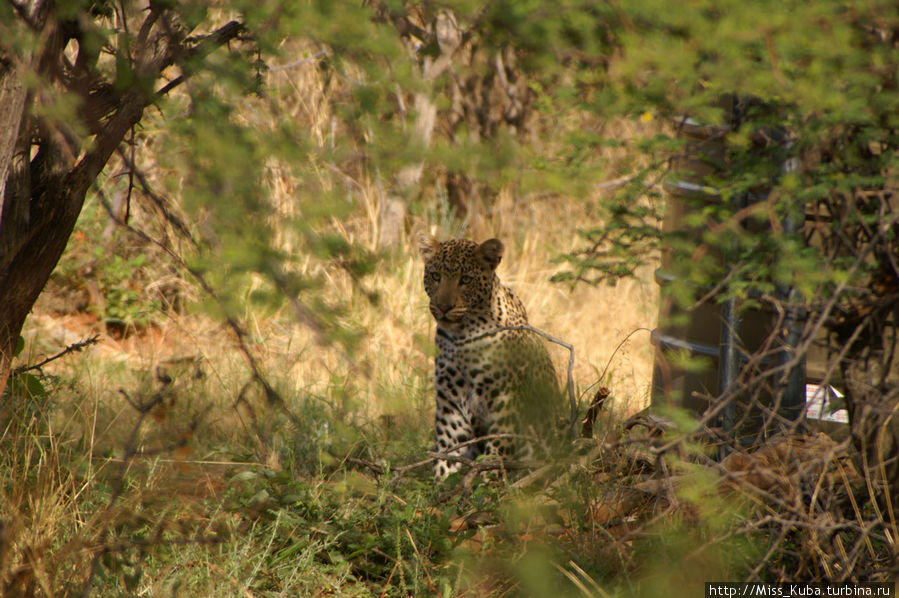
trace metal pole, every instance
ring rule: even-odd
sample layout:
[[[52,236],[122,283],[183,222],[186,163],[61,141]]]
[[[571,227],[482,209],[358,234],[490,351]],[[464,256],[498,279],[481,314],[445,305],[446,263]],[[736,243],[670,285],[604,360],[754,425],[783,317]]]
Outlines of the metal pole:
[[[735,298],[728,298],[722,305],[721,314],[722,318],[721,331],[719,338],[718,389],[719,398],[724,396],[732,387],[739,373],[740,365],[737,344],[741,334],[742,322],[737,312],[737,303]],[[738,419],[736,397],[733,393],[728,399],[721,416],[721,424],[724,432],[729,435],[735,428]],[[742,119],[742,106],[739,96],[733,96],[732,103],[730,131],[738,131]],[[735,194],[731,199],[731,207],[736,211],[742,207],[743,199]],[[725,445],[722,445],[722,459],[727,451]],[[725,259],[730,258],[727,254],[733,252],[726,250]]]
[[[719,348],[718,389],[719,397],[724,395],[731,387],[736,380],[739,372],[739,357],[737,347],[737,343],[742,322],[736,310],[736,299],[730,297],[722,305],[722,321]],[[731,396],[722,411],[721,424],[725,433],[731,432],[735,427],[737,421],[736,396]]]
[[[781,285],[778,289],[779,298],[787,304],[782,332],[782,348],[778,359],[780,366],[785,366],[796,358],[796,350],[801,340],[804,316],[801,309],[793,306],[799,294],[795,287]],[[796,421],[800,418],[805,402],[805,382],[806,376],[805,355],[787,371],[784,371],[782,381],[779,385],[781,392],[781,414],[790,421]],[[795,235],[804,219],[804,212],[791,205],[783,222],[785,235]],[[787,173],[797,170],[799,163],[796,157],[785,160],[782,172]]]

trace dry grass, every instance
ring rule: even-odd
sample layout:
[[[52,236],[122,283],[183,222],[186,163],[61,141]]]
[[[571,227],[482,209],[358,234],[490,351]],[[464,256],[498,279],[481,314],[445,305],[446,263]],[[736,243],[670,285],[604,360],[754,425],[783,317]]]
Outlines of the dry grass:
[[[613,352],[632,330],[654,327],[658,292],[647,268],[639,279],[622,280],[617,286],[568,286],[549,282],[552,275],[564,266],[551,263],[559,253],[575,248],[570,233],[579,220],[559,220],[555,231],[540,226],[556,211],[545,203],[533,205],[514,219],[504,218],[492,234],[508,241],[507,251],[498,275],[523,298],[533,325],[574,345],[576,353],[575,379],[581,390],[597,382],[603,370],[608,372],[603,384],[612,388],[623,410],[631,412],[647,405],[651,379],[652,351],[646,332],[636,332],[610,361]],[[376,306],[356,294],[347,275],[341,270],[324,270],[335,297],[352,297],[350,318],[368,332],[357,357],[371,375],[358,377],[356,386],[372,416],[398,409],[396,394],[384,390],[423,384],[414,378],[430,372],[429,344],[435,330],[421,282],[422,265],[411,239],[405,254],[381,266],[363,283],[384,299]],[[102,326],[94,318],[75,316],[61,317],[38,312],[30,320],[26,337],[39,342],[40,352],[48,353],[96,332],[102,335],[101,343],[91,350],[99,361],[151,373],[156,366],[184,359],[201,359],[225,389],[238,387],[247,370],[228,331],[205,316],[170,315],[158,325],[136,335],[116,338],[105,334]],[[318,346],[311,331],[290,322],[288,311],[270,316],[247,315],[254,348],[265,368],[293,381],[295,393],[324,393],[336,376],[347,376],[352,368],[336,349]],[[551,347],[561,377],[567,366],[568,354],[562,347]]]
[[[618,407],[629,414],[648,405],[652,358],[647,331],[638,331],[613,354],[631,332],[655,326],[659,294],[648,266],[637,278],[620,281],[616,286],[569,286],[550,282],[551,276],[565,267],[553,263],[554,258],[578,247],[577,228],[596,221],[595,202],[601,201],[601,191],[587,200],[575,197],[521,198],[508,188],[501,191],[490,206],[462,223],[453,217],[449,206],[435,205],[418,216],[410,216],[398,254],[380,264],[362,283],[383,298],[376,306],[360,296],[343,270],[309,257],[298,264],[304,274],[323,276],[328,282],[330,300],[350,300],[346,325],[362,326],[368,334],[356,357],[358,370],[336,349],[319,346],[311,332],[293,323],[290,310],[263,315],[248,309],[245,318],[264,369],[282,374],[294,395],[322,394],[338,379],[352,378],[348,384],[360,405],[372,416],[403,409],[428,383],[430,340],[434,331],[421,281],[422,268],[414,240],[419,231],[428,231],[440,237],[461,236],[482,240],[496,235],[508,247],[498,273],[524,300],[533,325],[575,346],[576,355],[575,379],[581,392],[598,383],[611,387]],[[99,360],[124,363],[148,372],[168,359],[202,357],[224,388],[239,387],[247,372],[233,342],[221,342],[229,335],[207,318],[172,315],[144,334],[120,340],[106,337],[96,350]],[[263,134],[284,119],[307,130],[323,149],[344,132],[329,102],[349,87],[344,79],[325,85],[322,72],[314,60],[270,73],[268,98],[247,100],[239,117]],[[387,190],[369,175],[314,163],[320,190],[344,184],[356,207],[351,217],[331,221],[330,228],[355,244],[375,250],[380,233],[378,216]],[[29,338],[41,339],[47,351],[98,330],[94,322],[75,319],[61,321],[39,313],[30,320]],[[302,217],[303,194],[310,191],[290,174],[291,169],[272,163],[269,172],[269,186],[278,217]],[[280,248],[297,252],[297,239],[275,221],[273,229]],[[612,179],[626,166],[625,152],[621,148],[606,150]],[[634,136],[636,125],[621,122],[604,125],[608,136]],[[166,176],[151,152],[143,158],[157,182]],[[562,347],[551,348],[562,378],[569,358]],[[299,58],[312,54],[314,49],[298,45],[290,54]],[[440,201],[432,191],[424,190],[434,204]]]
[[[522,297],[534,325],[574,345],[577,354],[575,379],[582,390],[598,382],[601,373],[608,372],[602,383],[611,387],[622,411],[632,412],[647,406],[651,381],[652,351],[646,331],[637,333],[611,358],[618,345],[635,329],[655,327],[659,294],[648,266],[638,278],[621,281],[616,286],[570,287],[550,282],[551,276],[565,267],[553,263],[554,258],[578,247],[577,229],[597,219],[590,202],[574,196],[524,200],[505,188],[489,207],[461,222],[447,216],[448,208],[438,205],[408,222],[397,260],[383,265],[364,284],[385,299],[377,307],[355,300],[352,318],[368,330],[369,336],[362,348],[363,359],[373,360],[374,380],[364,386],[367,407],[376,414],[396,408],[378,388],[406,385],[410,372],[420,371],[429,357],[421,336],[431,339],[434,331],[421,281],[421,264],[414,239],[424,230],[443,238],[459,235],[480,240],[496,236],[508,246],[498,275]],[[312,63],[270,75],[277,105],[288,111],[290,118],[304,124],[325,147],[336,128],[326,97],[321,96],[321,71]],[[379,238],[378,217],[386,194],[383,186],[367,177],[340,174],[358,207],[353,218],[333,222],[332,227],[352,242],[374,249]],[[326,350],[318,358],[291,367],[291,376],[314,386],[324,371],[333,373],[346,366]],[[274,180],[272,198],[282,214],[295,215],[297,185],[282,171]],[[351,283],[340,271],[323,270],[338,297],[352,296]],[[277,339],[280,346],[308,347],[312,339],[295,329],[289,337]],[[623,151],[610,149],[607,158],[613,174],[624,167]],[[634,135],[633,125],[622,123],[608,127],[609,134]],[[567,366],[568,353],[558,347],[553,350],[561,374]],[[334,173],[322,165],[322,186],[326,188]],[[309,269],[322,267],[308,261]],[[276,341],[276,333],[266,341]]]

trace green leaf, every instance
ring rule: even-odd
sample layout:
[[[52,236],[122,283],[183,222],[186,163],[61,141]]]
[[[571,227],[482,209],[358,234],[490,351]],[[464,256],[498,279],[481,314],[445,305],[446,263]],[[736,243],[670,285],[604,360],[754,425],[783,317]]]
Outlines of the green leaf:
[[[46,397],[46,391],[40,379],[35,375],[26,372],[20,375],[21,380],[24,387],[30,396],[35,399],[42,399]]]

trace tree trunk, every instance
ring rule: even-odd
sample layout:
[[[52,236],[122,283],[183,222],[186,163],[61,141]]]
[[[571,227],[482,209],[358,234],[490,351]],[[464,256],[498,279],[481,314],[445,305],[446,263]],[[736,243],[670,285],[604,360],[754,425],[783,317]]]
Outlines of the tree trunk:
[[[0,62],[0,201],[5,197],[7,179],[15,152],[16,143],[24,116],[26,92],[12,64]],[[25,316],[9,301],[10,283],[4,275],[7,269],[5,266],[0,272],[0,339],[0,397],[3,393],[10,371],[11,362],[18,338]],[[5,229],[6,200],[0,202],[0,238]],[[0,264],[6,264],[5,244],[0,243]]]
[[[64,251],[90,187],[129,131],[141,120],[145,108],[158,98],[153,90],[164,69],[174,63],[176,58],[201,60],[206,54],[237,36],[244,27],[234,20],[205,37],[186,42],[186,33],[165,11],[152,5],[141,27],[137,45],[123,49],[119,59],[130,61],[134,81],[129,88],[111,95],[91,91],[114,88],[113,81],[100,81],[101,75],[94,67],[97,57],[86,44],[80,45],[74,67],[62,57],[68,40],[81,34],[71,31],[73,21],[62,24],[53,22],[52,3],[38,3],[30,12],[29,27],[41,29],[43,45],[30,59],[16,54],[17,48],[0,48],[0,173],[2,177],[0,200],[0,397],[6,386],[16,345],[27,316]],[[32,104],[40,101],[25,91],[18,68],[31,68],[46,78],[47,86],[79,98],[84,130],[91,131],[91,139],[82,139],[54,124],[32,116]],[[70,68],[65,78],[59,73]]]
[[[31,129],[26,125],[28,106],[27,100],[17,113],[7,112],[9,121],[0,121],[0,128],[8,125],[20,130],[13,155],[4,162],[7,174],[0,212],[0,306],[4,306],[0,314],[0,394],[6,385],[16,344],[27,316],[63,253],[81,210],[87,191],[127,132],[139,121],[149,100],[141,90],[134,89],[123,94],[116,110],[104,123],[91,148],[74,166],[70,157],[72,153],[59,132],[41,130],[41,145],[29,162],[24,158],[31,155]],[[1,83],[4,89],[14,89],[19,85],[15,70],[5,71]]]

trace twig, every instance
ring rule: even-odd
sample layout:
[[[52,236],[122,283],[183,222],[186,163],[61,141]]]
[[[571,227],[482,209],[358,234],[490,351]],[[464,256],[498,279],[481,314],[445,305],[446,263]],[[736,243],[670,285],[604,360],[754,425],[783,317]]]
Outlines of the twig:
[[[120,146],[116,151],[129,170],[129,198],[133,184],[133,177],[136,177],[144,192],[156,206],[166,221],[173,225],[179,233],[195,247],[200,247],[198,242],[191,233],[187,225],[174,213],[170,210],[167,199],[156,193],[141,169],[137,167],[133,154],[130,158]],[[130,226],[127,216],[120,223],[126,227]],[[132,153],[133,151],[133,138],[132,140]]]
[[[484,461],[479,462],[469,458],[454,454],[430,451],[427,458],[412,463],[397,467],[385,467],[370,461],[353,457],[345,457],[344,462],[356,464],[367,468],[379,476],[389,471],[399,477],[410,471],[429,465],[438,460],[442,460],[459,463],[469,467],[473,467]],[[519,434],[490,434],[471,439],[453,446],[447,450],[455,451],[470,445],[492,439],[507,438],[530,438]],[[516,469],[523,465],[515,461],[504,460],[507,468]]]
[[[520,463],[507,461],[500,458],[480,461],[473,461],[469,459],[461,458],[456,459],[468,461],[469,469],[460,483],[446,491],[437,498],[438,503],[446,502],[450,498],[457,494],[463,496],[463,502],[470,495],[471,489],[476,479],[483,473],[491,471],[497,471],[504,472],[509,469],[519,469],[522,467]]]
[[[385,468],[371,461],[359,458],[347,456],[343,459],[344,463],[350,463],[368,468],[376,475],[381,477],[385,472]]]
[[[556,463],[548,463],[529,473],[512,483],[510,487],[514,489],[522,489],[530,486],[536,482],[541,480],[546,474],[550,472],[556,467]]]
[[[99,335],[95,335],[91,337],[77,342],[68,346],[58,353],[34,365],[20,366],[12,371],[12,377],[28,371],[40,369],[45,365],[62,357],[69,353],[76,352],[81,350],[86,347],[99,342]]]
[[[282,65],[276,65],[267,67],[269,72],[278,72],[298,67],[307,64],[316,62],[321,58],[327,56],[327,51],[322,50],[307,58],[299,59],[293,62]]]
[[[629,183],[637,179],[641,175],[637,174],[638,175],[632,175],[619,177],[614,179],[597,184],[595,188],[598,190],[602,190],[610,188],[617,188]]]
[[[183,75],[179,75],[170,81],[156,92],[158,96],[163,96],[167,94],[175,88],[185,82],[188,79]]]

